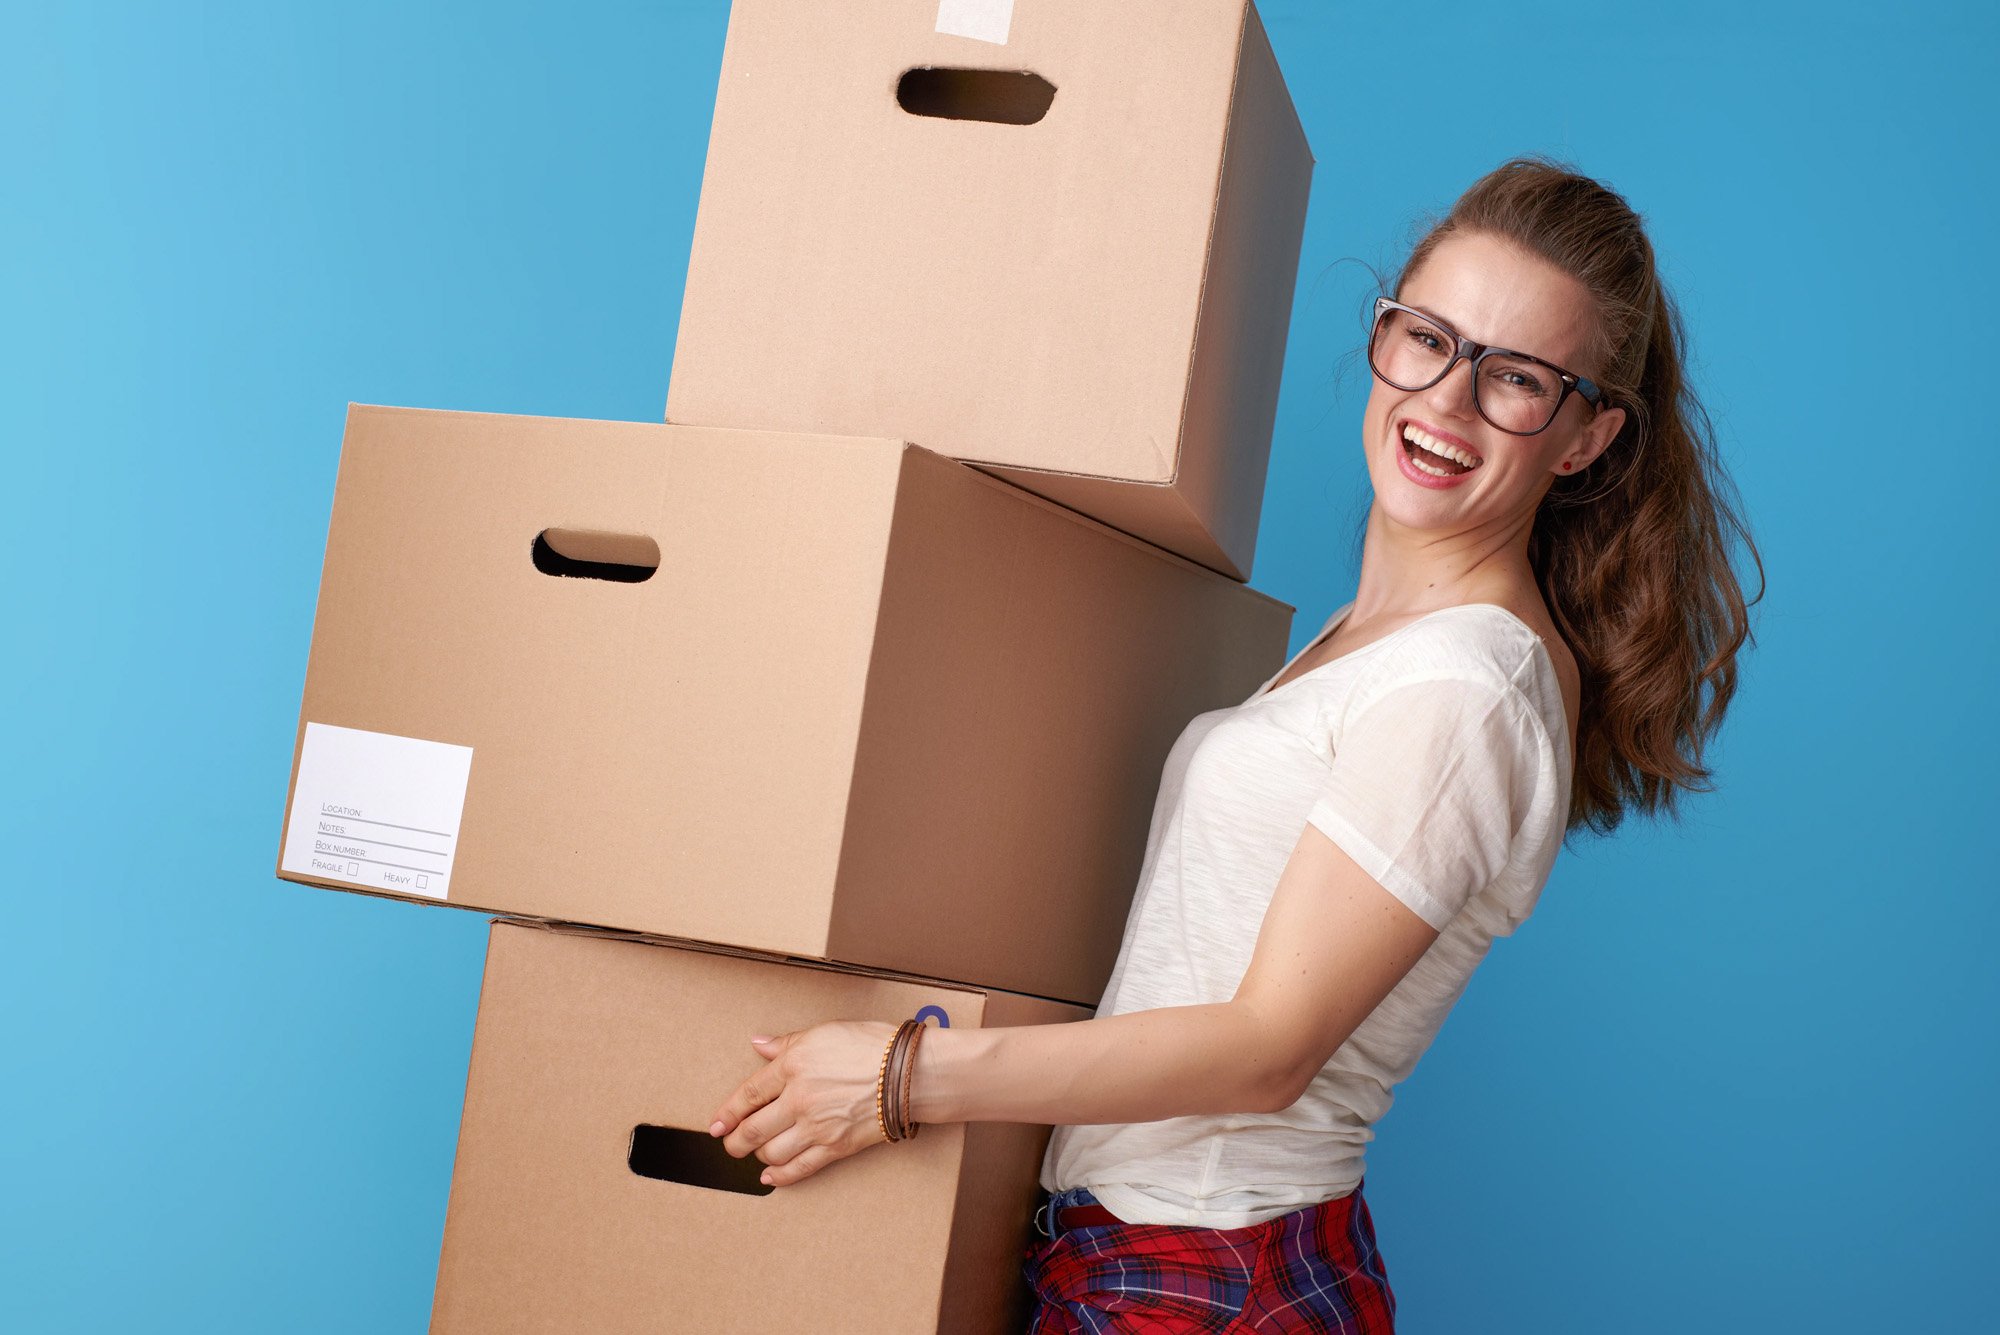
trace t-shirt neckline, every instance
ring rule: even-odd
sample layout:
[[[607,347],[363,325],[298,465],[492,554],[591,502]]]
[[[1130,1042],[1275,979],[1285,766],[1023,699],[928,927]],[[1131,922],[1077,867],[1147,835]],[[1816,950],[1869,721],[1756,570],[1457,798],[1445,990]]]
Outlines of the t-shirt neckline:
[[[1433,617],[1459,610],[1477,608],[1499,612],[1533,637],[1542,653],[1547,655],[1547,648],[1533,628],[1512,611],[1498,604],[1482,602],[1455,604],[1423,614],[1389,633],[1316,666],[1277,686],[1273,686],[1286,671],[1337,630],[1350,615],[1356,600],[1351,600],[1336,611],[1319,634],[1286,661],[1250,698],[1254,701],[1266,699],[1323,671],[1387,643]]]

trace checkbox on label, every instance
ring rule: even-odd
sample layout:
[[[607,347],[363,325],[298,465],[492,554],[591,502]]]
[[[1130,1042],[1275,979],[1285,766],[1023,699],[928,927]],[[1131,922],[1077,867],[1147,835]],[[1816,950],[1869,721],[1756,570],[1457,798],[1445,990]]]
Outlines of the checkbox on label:
[[[347,874],[351,876],[355,876],[359,874],[358,869],[358,863],[350,862],[347,867]]]
[[[415,878],[415,887],[419,889],[424,889],[428,887],[428,876],[420,874]]]

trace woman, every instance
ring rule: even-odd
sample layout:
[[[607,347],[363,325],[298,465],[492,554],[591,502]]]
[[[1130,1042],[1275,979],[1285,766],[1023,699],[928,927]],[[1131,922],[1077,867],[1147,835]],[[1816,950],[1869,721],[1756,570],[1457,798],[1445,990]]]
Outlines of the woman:
[[[1729,558],[1736,539],[1755,557],[1682,367],[1684,333],[1639,220],[1619,195],[1546,159],[1520,158],[1479,180],[1417,246],[1371,324],[1363,446],[1373,490],[1356,595],[1306,648],[1242,704],[1196,717],[1170,752],[1122,952],[1095,1020],[1052,1027],[933,1032],[915,1047],[905,1119],[1052,1123],[1039,1242],[1027,1259],[1038,1331],[1390,1331],[1395,1304],[1361,1193],[1364,1143],[1496,936],[1510,934],[1531,912],[1567,831],[1611,831],[1627,811],[1672,814],[1679,791],[1707,787],[1702,755],[1735,689],[1735,656],[1748,637],[1746,601]],[[719,1109],[713,1130],[736,1156],[755,1152],[781,1187],[885,1138],[877,1090],[894,1032],[882,1024],[839,1023],[754,1042],[769,1062]]]

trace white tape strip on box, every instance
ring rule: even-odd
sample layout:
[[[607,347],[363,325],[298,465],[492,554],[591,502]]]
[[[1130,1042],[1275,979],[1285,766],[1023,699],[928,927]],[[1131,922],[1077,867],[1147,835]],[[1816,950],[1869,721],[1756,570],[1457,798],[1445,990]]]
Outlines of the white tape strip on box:
[[[938,33],[961,36],[1004,46],[1008,39],[1014,0],[940,0],[935,28]]]
[[[310,722],[306,726],[282,858],[282,869],[299,875],[443,900],[447,895],[472,758],[471,747]]]

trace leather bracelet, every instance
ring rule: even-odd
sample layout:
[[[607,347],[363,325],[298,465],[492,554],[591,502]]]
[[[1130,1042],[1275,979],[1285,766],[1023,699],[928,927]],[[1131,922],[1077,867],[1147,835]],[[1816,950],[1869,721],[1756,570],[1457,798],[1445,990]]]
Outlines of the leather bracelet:
[[[901,1089],[897,1110],[899,1118],[904,1128],[906,1138],[914,1139],[921,1126],[914,1120],[912,1098],[917,1049],[927,1027],[922,1021],[915,1021],[911,1036],[908,1050],[903,1066]]]
[[[914,1020],[905,1020],[899,1027],[893,1043],[893,1055],[888,1067],[886,1090],[887,1124],[893,1138],[898,1141],[909,1138],[902,1096],[902,1089],[915,1029],[920,1026]]]
[[[888,1129],[888,1140],[895,1141],[902,1139],[902,1125],[896,1121],[896,1089],[902,1085],[902,1073],[896,1064],[902,1057],[902,1025],[896,1025],[896,1031],[888,1043],[888,1065],[882,1066],[882,1125]]]
[[[885,1055],[882,1084],[883,1090],[880,1106],[885,1139],[892,1143],[902,1138],[896,1118],[895,1105],[898,1085],[897,1059],[903,1042],[903,1030],[899,1027],[891,1037]]]

